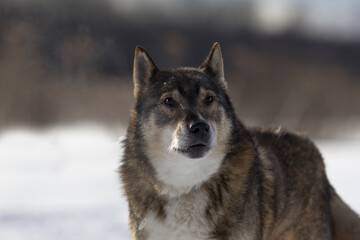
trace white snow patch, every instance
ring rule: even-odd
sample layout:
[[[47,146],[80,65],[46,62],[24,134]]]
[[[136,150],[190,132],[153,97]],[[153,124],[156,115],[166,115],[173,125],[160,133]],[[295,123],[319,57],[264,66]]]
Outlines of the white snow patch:
[[[41,132],[25,129],[8,130],[0,135],[0,239],[129,239],[127,220],[128,213],[126,201],[122,196],[117,169],[119,165],[121,152],[119,142],[104,129],[97,126],[77,127],[56,128]]]
[[[325,161],[327,174],[330,182],[341,197],[350,207],[358,213],[360,213],[360,178],[359,174],[360,164],[360,139],[350,139],[346,140],[336,140],[320,141],[316,143],[322,154]]]

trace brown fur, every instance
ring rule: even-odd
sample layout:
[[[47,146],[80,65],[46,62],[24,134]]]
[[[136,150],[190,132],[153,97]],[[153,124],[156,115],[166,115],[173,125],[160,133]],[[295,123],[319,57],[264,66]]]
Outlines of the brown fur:
[[[200,215],[192,219],[180,218],[179,223],[199,224],[207,229],[206,236],[196,239],[216,239],[319,240],[331,239],[340,240],[353,240],[360,239],[360,218],[339,197],[329,183],[325,173],[324,163],[321,155],[316,147],[308,138],[281,130],[263,130],[246,128],[236,117],[226,92],[227,87],[223,73],[223,64],[219,45],[215,44],[206,60],[198,69],[184,68],[161,72],[145,51],[137,47],[134,65],[134,74],[136,105],[132,113],[125,144],[125,151],[120,173],[129,204],[129,222],[132,239],[140,240],[150,238],[152,229],[145,228],[147,219],[153,216],[158,225],[165,224],[167,220],[174,216],[167,207],[182,203],[183,212],[192,217],[191,212],[200,211]],[[162,151],[161,136],[165,128],[175,129],[173,135],[180,135],[195,116],[198,112],[209,121],[217,135],[215,152],[225,153],[219,168],[204,181],[179,195],[174,196],[163,191],[169,188],[168,183],[161,180],[155,164],[157,153]],[[179,105],[179,109],[168,108],[161,103],[168,97],[173,98]],[[210,95],[214,97],[214,103],[208,106],[203,105],[203,99]],[[201,83],[199,90],[195,92],[197,80]],[[166,236],[158,236],[158,239],[174,239]],[[174,88],[170,88],[174,82],[179,84]]]

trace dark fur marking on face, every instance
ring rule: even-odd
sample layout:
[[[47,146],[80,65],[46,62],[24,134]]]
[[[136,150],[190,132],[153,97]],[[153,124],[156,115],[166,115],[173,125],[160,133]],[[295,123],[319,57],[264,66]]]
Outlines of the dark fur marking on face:
[[[195,95],[198,96],[200,91],[200,87],[199,83],[196,83],[195,86]]]
[[[187,93],[182,87],[178,85],[178,87],[177,88],[181,96],[186,97],[187,97],[188,94]]]

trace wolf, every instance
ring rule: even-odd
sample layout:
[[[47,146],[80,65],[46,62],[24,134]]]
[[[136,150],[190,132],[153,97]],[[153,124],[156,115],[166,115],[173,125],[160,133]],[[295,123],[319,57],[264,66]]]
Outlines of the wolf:
[[[205,239],[238,240],[351,240],[360,239],[360,218],[341,199],[330,184],[325,173],[323,158],[314,143],[305,136],[292,133],[280,128],[267,130],[246,127],[236,116],[228,94],[220,45],[215,43],[205,61],[197,68],[185,67],[167,70],[160,70],[146,51],[140,47],[136,47],[133,72],[135,105],[132,110],[126,137],[124,141],[124,154],[119,172],[129,206],[129,226],[132,240],[189,240]]]

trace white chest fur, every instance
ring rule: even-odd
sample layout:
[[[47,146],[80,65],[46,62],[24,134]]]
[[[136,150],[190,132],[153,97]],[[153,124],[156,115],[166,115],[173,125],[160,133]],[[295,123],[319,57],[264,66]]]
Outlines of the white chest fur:
[[[178,198],[171,198],[165,208],[166,214],[166,219],[158,219],[154,213],[149,213],[142,225],[143,230],[145,230],[149,240],[193,240],[208,239],[209,234],[211,229],[205,215],[205,211],[208,200],[204,193],[198,191],[194,192],[191,192]]]

